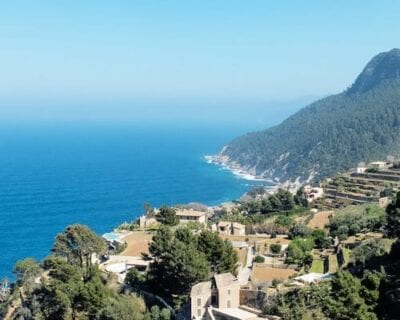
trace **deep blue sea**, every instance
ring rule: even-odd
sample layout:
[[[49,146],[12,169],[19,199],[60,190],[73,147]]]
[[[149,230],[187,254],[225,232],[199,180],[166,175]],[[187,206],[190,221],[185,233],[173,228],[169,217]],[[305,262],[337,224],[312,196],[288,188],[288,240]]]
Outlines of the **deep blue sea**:
[[[132,220],[143,212],[143,203],[148,202],[153,205],[186,203],[195,201],[211,205],[234,199],[259,182],[244,180],[223,169],[208,163],[203,159],[203,155],[216,153],[223,145],[236,136],[245,132],[243,128],[199,125],[165,126],[155,125],[89,126],[78,125],[72,126],[12,126],[0,128],[0,276],[11,276],[12,267],[18,259],[30,256],[41,259],[47,255],[53,243],[55,235],[63,230],[68,224],[77,223],[87,224],[99,234],[109,231],[122,222]]]

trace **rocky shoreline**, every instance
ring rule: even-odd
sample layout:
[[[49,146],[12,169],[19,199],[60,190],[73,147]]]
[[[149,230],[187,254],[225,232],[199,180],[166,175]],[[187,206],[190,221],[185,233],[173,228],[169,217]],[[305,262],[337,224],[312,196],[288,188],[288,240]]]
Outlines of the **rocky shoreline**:
[[[254,170],[249,169],[245,168],[235,161],[228,156],[223,154],[224,147],[219,154],[213,155],[208,155],[204,156],[204,157],[208,163],[220,166],[230,171],[234,174],[244,179],[254,181],[264,181],[271,185],[268,192],[274,193],[280,188],[286,189],[294,193],[303,185],[298,178],[294,181],[275,181],[272,179],[261,175],[257,175]]]
[[[257,175],[251,170],[245,168],[236,162],[232,160],[227,156],[221,153],[216,155],[208,155],[204,156],[204,157],[208,163],[217,165],[222,167],[230,171],[234,174],[243,178],[243,179],[255,181],[264,181],[271,184],[275,185],[277,183],[263,176]]]

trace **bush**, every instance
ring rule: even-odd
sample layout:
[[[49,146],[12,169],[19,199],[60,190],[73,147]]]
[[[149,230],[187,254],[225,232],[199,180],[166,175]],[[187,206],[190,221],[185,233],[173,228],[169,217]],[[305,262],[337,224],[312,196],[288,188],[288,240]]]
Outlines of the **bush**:
[[[265,258],[261,256],[257,255],[253,260],[254,263],[263,263],[265,262]]]
[[[304,224],[294,224],[290,229],[288,235],[289,239],[293,239],[297,237],[306,238],[309,234],[310,236],[311,230]]]
[[[327,235],[324,229],[317,229],[313,231],[311,235],[314,239],[315,242],[315,246],[320,249],[327,248],[331,245],[331,240]]]
[[[354,235],[360,232],[361,231],[361,227],[358,225],[360,224],[354,223],[351,226],[350,224],[349,233],[350,235]]]
[[[312,261],[312,257],[310,254],[310,252],[314,246],[314,238],[310,237],[306,239],[295,238],[289,245],[287,250],[287,254],[286,263],[293,264],[297,264],[301,266],[305,265],[309,265]]]
[[[338,236],[340,240],[346,239],[349,235],[353,235],[359,232],[363,229],[366,229],[370,231],[377,231],[381,229],[385,222],[385,214],[384,209],[380,208],[375,205],[362,205],[358,206],[352,206],[338,211],[336,215],[331,219],[329,225],[330,233],[333,237]]]
[[[279,254],[281,252],[282,246],[279,244],[272,244],[271,243],[270,248],[271,253],[275,254]]]
[[[145,277],[135,268],[130,268],[127,273],[125,280],[125,283],[131,285],[132,287],[136,287],[142,285],[145,281]]]
[[[271,286],[276,288],[278,284],[282,283],[282,280],[274,278],[272,281]]]

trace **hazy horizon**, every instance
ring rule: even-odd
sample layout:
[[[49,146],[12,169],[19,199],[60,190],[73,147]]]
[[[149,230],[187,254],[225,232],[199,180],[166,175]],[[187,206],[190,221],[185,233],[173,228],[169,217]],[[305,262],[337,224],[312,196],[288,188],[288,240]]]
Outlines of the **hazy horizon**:
[[[317,98],[340,92],[350,86],[364,66],[374,55],[397,46],[397,39],[400,29],[397,20],[400,4],[387,0],[364,5],[362,1],[323,3],[318,1],[298,2],[265,2],[220,1],[191,3],[177,1],[159,2],[138,2],[122,1],[117,4],[104,1],[33,2],[20,1],[3,5],[0,14],[0,69],[0,123],[45,122],[112,122],[165,121],[171,123],[183,121],[217,122],[236,125],[246,121],[254,121],[254,128],[276,124],[268,118],[275,115],[281,120]]]

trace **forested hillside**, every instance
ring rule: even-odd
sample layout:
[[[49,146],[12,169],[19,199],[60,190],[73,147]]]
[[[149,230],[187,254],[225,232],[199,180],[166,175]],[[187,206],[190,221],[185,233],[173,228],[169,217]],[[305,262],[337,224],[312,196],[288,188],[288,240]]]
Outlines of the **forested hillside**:
[[[312,178],[316,179],[331,175],[341,170],[351,168],[361,161],[369,161],[382,159],[389,155],[399,155],[400,151],[400,49],[395,49],[379,54],[370,61],[351,87],[343,92],[320,100],[304,108],[277,126],[263,131],[248,134],[235,139],[222,150],[217,160],[232,166],[238,166],[252,173],[281,181],[294,180],[299,176],[302,181]]]

